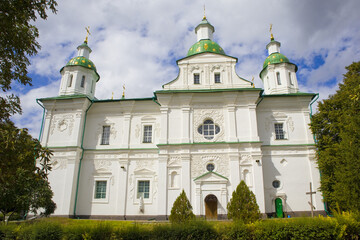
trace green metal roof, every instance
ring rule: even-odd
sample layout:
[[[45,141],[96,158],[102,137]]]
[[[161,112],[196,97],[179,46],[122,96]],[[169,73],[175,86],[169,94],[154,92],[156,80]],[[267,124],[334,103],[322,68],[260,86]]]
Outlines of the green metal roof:
[[[263,69],[264,68],[271,64],[286,63],[290,63],[289,59],[285,56],[282,54],[278,52],[277,52],[270,54],[265,60],[263,65]]]
[[[194,179],[194,181],[195,181],[209,174],[214,174],[218,176],[227,180],[230,180],[228,178],[220,174],[213,171],[208,171],[210,172],[206,172],[206,173],[199,176]]]
[[[82,56],[78,56],[73,58],[62,68],[61,68],[60,72],[62,71],[64,67],[71,66],[80,66],[89,69],[94,70],[97,77],[96,81],[99,81],[100,77],[100,76],[97,72],[96,68],[93,62],[90,60]]]
[[[96,71],[96,68],[93,62],[90,60],[82,56],[78,56],[73,58],[65,65],[68,66],[81,66]]]
[[[265,59],[263,66],[263,68],[259,75],[261,79],[261,76],[263,72],[267,67],[269,65],[275,64],[286,63],[291,64],[295,66],[295,72],[297,72],[298,68],[296,64],[291,63],[288,58],[284,55],[278,52],[275,52],[271,54]]]
[[[206,39],[207,40],[203,40],[205,39],[201,40],[192,45],[187,54],[187,56],[189,56],[201,53],[208,52],[215,53],[219,54],[226,55],[224,51],[219,45],[219,44],[213,41]]]

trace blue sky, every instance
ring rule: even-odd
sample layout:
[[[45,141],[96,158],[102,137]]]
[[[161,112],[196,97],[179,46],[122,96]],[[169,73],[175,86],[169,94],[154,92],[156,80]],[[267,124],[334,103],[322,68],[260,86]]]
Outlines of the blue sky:
[[[12,117],[18,126],[28,128],[33,136],[38,137],[43,110],[36,103],[36,98],[57,96],[61,77],[59,71],[76,53],[76,47],[85,40],[85,26],[90,26],[89,46],[93,49],[90,58],[95,64],[101,78],[96,87],[96,97],[100,99],[109,99],[114,91],[114,98],[120,98],[122,93],[122,84],[126,85],[126,98],[149,97],[164,84],[176,78],[178,71],[176,60],[185,57],[188,50],[196,40],[194,29],[203,17],[203,5],[206,4],[206,17],[215,28],[214,38],[227,54],[239,58],[236,70],[238,75],[249,80],[254,76],[256,87],[263,87],[258,75],[267,56],[266,46],[270,39],[269,24],[273,23],[273,32],[276,40],[281,42],[281,52],[300,68],[297,73],[300,91],[320,93],[320,100],[334,93],[345,72],[345,66],[360,60],[360,35],[359,20],[360,0],[339,0],[259,0],[255,1],[231,0],[218,1],[214,0],[195,1],[191,0],[168,1],[162,0],[147,1],[143,0],[102,1],[94,0],[58,0],[58,15],[50,14],[47,21],[39,20],[35,23],[40,32],[39,42],[42,47],[37,56],[31,58],[30,74],[33,79],[33,87],[25,87],[14,84],[12,92],[21,96],[23,115]]]

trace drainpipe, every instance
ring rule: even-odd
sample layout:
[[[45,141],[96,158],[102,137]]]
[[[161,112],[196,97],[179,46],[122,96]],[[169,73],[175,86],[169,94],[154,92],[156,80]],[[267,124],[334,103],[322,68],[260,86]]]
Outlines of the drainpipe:
[[[85,115],[83,129],[81,143],[81,151],[82,149],[81,157],[79,163],[78,173],[77,178],[76,189],[75,198],[74,209],[73,213],[74,217],[76,216],[77,200],[78,196],[79,184],[80,175],[82,160],[84,156],[84,150],[83,145],[85,130],[87,115],[88,112],[93,103],[93,100],[90,100],[91,102],[89,106],[85,112]]]
[[[43,105],[39,103],[39,99],[36,99],[37,104],[41,106],[43,109],[43,114],[42,118],[41,127],[38,140],[39,140],[40,143],[41,140],[42,132],[44,121],[45,109]]]
[[[317,93],[314,99],[311,101],[310,106],[310,121],[312,121],[312,105],[317,101],[319,97],[319,93]],[[325,211],[328,216],[332,216],[329,212],[326,205],[325,197],[323,196],[322,195],[323,199],[323,202]],[[313,138],[316,145],[317,144],[317,140],[315,134],[313,134]],[[321,180],[321,171],[319,168],[320,178]]]

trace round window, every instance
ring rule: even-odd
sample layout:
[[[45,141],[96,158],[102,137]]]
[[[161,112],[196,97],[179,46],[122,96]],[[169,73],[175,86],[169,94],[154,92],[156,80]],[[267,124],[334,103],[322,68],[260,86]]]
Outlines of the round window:
[[[279,188],[280,186],[280,181],[278,180],[274,180],[272,183],[273,187],[275,188]]]
[[[210,172],[212,172],[215,168],[214,164],[210,163],[211,164],[207,164],[206,169]]]

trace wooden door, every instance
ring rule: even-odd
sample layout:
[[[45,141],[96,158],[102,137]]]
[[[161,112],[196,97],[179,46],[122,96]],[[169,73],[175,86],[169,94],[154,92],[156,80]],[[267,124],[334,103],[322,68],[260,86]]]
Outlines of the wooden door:
[[[205,199],[205,215],[206,219],[217,219],[217,209],[218,201],[216,197],[217,196],[210,194],[212,195],[208,195]]]

